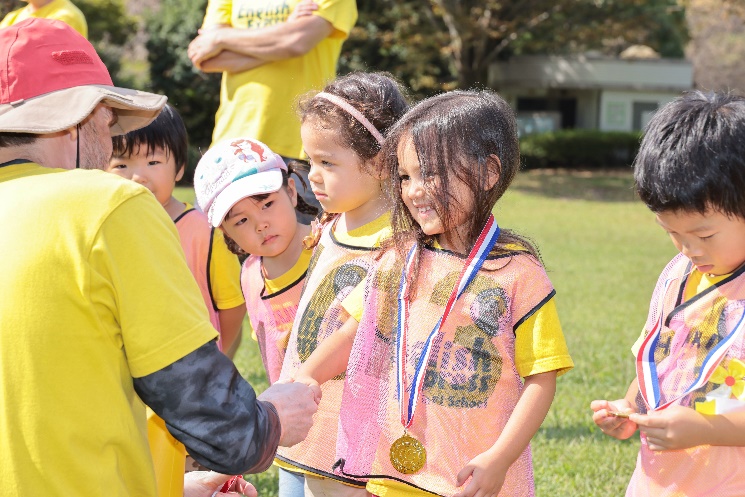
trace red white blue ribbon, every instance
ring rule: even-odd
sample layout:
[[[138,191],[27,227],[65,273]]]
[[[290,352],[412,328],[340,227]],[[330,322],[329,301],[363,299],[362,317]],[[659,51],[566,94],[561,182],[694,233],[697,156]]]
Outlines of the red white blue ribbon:
[[[408,402],[405,402],[406,370],[406,357],[409,315],[408,282],[407,276],[411,269],[416,247],[412,247],[407,257],[405,267],[401,279],[398,297],[399,306],[396,345],[397,390],[402,423],[406,429],[411,425],[421,392],[427,364],[432,351],[432,344],[457,299],[468,286],[476,275],[499,238],[500,228],[491,214],[485,226],[472,249],[468,255],[458,281],[449,298],[442,316],[428,336],[416,365]]]
[[[699,373],[692,384],[681,393],[663,403],[661,399],[660,383],[654,356],[663,327],[664,317],[664,299],[670,284],[677,278],[667,279],[664,285],[660,302],[660,317],[654,327],[645,338],[637,354],[636,365],[639,389],[642,396],[651,410],[661,410],[667,408],[678,400],[706,384],[726,353],[745,327],[745,311],[740,317],[732,332],[709,351],[702,363]]]

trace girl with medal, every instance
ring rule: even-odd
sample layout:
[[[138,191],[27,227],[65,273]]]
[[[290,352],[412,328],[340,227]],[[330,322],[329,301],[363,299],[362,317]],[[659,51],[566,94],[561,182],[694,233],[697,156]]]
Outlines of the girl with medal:
[[[322,382],[345,370],[345,384],[340,416],[336,472],[369,480],[366,488],[374,495],[390,497],[418,494],[469,497],[478,495],[533,496],[534,488],[529,442],[542,422],[553,400],[557,375],[573,367],[558,320],[554,290],[532,244],[515,233],[499,227],[492,210],[513,179],[520,165],[515,115],[506,102],[493,92],[450,92],[426,100],[413,107],[391,131],[382,150],[382,165],[392,203],[393,244],[379,258],[362,286],[343,302],[352,317],[314,352],[295,377],[296,381]]]
[[[635,183],[639,195],[656,216],[657,223],[669,234],[679,253],[663,270],[654,292],[645,329],[633,349],[636,357],[637,375],[624,398],[616,401],[598,400],[592,402],[593,420],[606,435],[625,440],[639,430],[642,436],[639,456],[626,496],[745,496],[745,480],[741,472],[745,459],[745,174],[745,98],[725,94],[690,92],[660,109],[650,121],[635,162]]]

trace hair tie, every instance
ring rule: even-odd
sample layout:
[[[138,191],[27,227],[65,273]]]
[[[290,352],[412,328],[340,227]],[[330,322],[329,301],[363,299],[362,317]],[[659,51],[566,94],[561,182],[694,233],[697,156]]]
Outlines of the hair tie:
[[[362,113],[342,98],[335,95],[324,92],[320,92],[316,96],[327,100],[346,111],[346,112],[354,117],[358,122],[364,126],[377,141],[379,145],[382,145],[384,138],[383,136]]]

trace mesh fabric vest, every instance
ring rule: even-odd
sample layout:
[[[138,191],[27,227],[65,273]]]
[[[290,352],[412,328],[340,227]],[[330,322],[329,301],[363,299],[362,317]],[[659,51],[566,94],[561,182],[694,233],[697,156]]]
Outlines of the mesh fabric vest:
[[[251,255],[247,258],[243,265],[241,276],[241,284],[246,303],[249,319],[257,339],[262,359],[271,385],[279,378],[293,323],[296,315],[306,272],[299,280],[294,282],[289,286],[273,294],[267,295],[265,289],[261,266],[261,257]]]
[[[187,263],[198,284],[208,310],[211,322],[219,333],[220,328],[217,308],[213,298],[210,279],[210,266],[214,228],[209,224],[205,215],[193,209],[189,209],[176,219],[175,223],[186,258]],[[218,345],[222,351],[221,341],[218,341]]]
[[[344,473],[395,479],[436,494],[450,496],[460,490],[455,485],[456,475],[471,459],[492,446],[507,422],[522,392],[522,383],[514,363],[515,329],[554,295],[554,290],[541,265],[531,256],[521,253],[490,257],[457,301],[432,344],[433,350],[427,365],[421,395],[408,433],[423,444],[428,454],[424,468],[413,474],[400,474],[389,461],[390,446],[404,433],[397,396],[397,377],[395,351],[399,285],[403,263],[393,250],[383,257],[366,283],[365,306],[350,358],[342,404],[337,459],[344,459]],[[448,298],[462,270],[464,258],[445,251],[424,249],[415,294],[409,308],[407,347],[405,354],[407,399],[415,367],[426,339],[442,315]],[[532,496],[534,492],[530,448],[526,449],[509,470],[500,496]]]
[[[683,394],[696,378],[707,355],[733,332],[745,309],[745,268],[740,268],[730,276],[685,301],[684,297],[692,267],[690,261],[681,254],[670,262],[661,275],[652,298],[645,329],[648,334],[662,318],[662,328],[657,345],[653,349],[661,403],[671,400]],[[635,471],[627,491],[627,496],[745,496],[745,479],[741,473],[745,460],[745,447],[734,447],[702,445],[683,450],[651,451],[648,447],[646,437],[641,434],[642,441]],[[745,408],[745,402],[737,399],[732,393],[732,388],[737,381],[745,381],[741,374],[723,381],[715,382],[713,376],[708,382],[672,403],[713,415]],[[736,360],[745,361],[745,340],[742,334],[729,347],[719,366],[732,371]],[[640,395],[636,401],[640,412],[647,412],[648,407]],[[672,284],[664,291],[664,282],[670,279]]]
[[[374,249],[370,247],[356,247],[340,243],[333,236],[333,222],[324,227],[320,240],[313,253],[289,342],[281,375],[282,378],[289,378],[311,354],[320,342],[340,327],[348,317],[341,304],[345,297],[364,280],[373,262]],[[277,453],[279,458],[309,471],[360,486],[365,484],[333,473],[332,468],[335,461],[336,436],[338,428],[343,380],[342,376],[331,380],[322,385],[323,396],[313,420],[313,426],[304,441],[290,448],[280,448]]]

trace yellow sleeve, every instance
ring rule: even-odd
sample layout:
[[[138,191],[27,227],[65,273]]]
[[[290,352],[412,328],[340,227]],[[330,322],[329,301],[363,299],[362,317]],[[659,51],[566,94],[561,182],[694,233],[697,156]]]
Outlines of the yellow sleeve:
[[[0,28],[9,27],[7,26],[12,26],[17,18],[19,13],[24,8],[18,9],[8,13],[0,22]]]
[[[206,12],[202,26],[202,29],[207,29],[219,25],[227,25],[232,26],[232,0],[209,0],[207,7]]]
[[[364,280],[353,289],[341,303],[342,306],[346,312],[358,322],[360,322],[362,315],[364,303],[364,291],[365,283]]]
[[[357,21],[358,14],[355,0],[319,0],[317,3],[319,7],[314,13],[330,22],[334,26],[334,31],[330,37],[337,38],[346,39]]]
[[[64,22],[70,26],[81,35],[87,39],[88,37],[88,29],[86,20],[83,14],[79,10],[63,9],[52,14],[47,18],[56,19]]]
[[[562,375],[574,367],[573,362],[569,354],[558,316],[554,296],[550,299],[519,325],[516,331],[515,348],[515,362],[518,373],[522,378],[545,372],[558,370],[558,375]]]
[[[109,307],[121,330],[121,340],[132,376],[141,377],[157,371],[181,358],[218,336],[210,321],[201,293],[186,263],[174,223],[150,193],[143,189],[142,193],[134,196],[117,207],[101,226],[93,243],[89,257],[91,272],[89,280],[91,298]]]
[[[218,309],[222,310],[227,309],[231,309],[243,305],[245,302],[242,292],[240,278],[241,266],[237,256],[228,249],[221,231],[216,228],[213,232],[212,248],[210,266],[210,278],[213,298]]]

